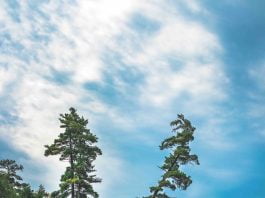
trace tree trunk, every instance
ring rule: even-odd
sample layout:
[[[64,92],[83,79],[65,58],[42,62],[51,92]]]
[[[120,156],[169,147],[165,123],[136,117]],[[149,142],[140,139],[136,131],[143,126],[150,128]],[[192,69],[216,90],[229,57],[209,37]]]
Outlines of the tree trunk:
[[[78,194],[77,198],[78,198],[82,197],[80,195],[80,184],[78,184]]]
[[[70,160],[71,174],[72,180],[74,177],[74,170],[73,161],[72,146],[72,140],[71,131],[70,133]],[[75,193],[74,192],[74,183],[71,183],[71,198],[74,198]]]

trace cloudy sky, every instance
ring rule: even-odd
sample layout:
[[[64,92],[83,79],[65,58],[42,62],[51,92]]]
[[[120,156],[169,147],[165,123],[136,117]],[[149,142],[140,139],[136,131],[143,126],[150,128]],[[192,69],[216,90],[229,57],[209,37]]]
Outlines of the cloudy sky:
[[[261,198],[265,196],[264,158],[265,154],[265,77],[265,3],[261,0],[239,0],[230,1],[194,0],[43,0],[0,0],[0,158],[11,158],[24,165],[23,179],[35,188],[40,184],[44,184],[48,191],[57,190],[60,177],[66,163],[58,161],[57,157],[43,157],[44,144],[50,144],[60,131],[58,119],[58,114],[67,112],[70,106],[76,107],[79,113],[89,119],[89,127],[99,138],[99,145],[103,151],[103,156],[96,161],[97,174],[104,180],[96,188],[102,198],[130,198],[148,195],[149,187],[155,184],[161,174],[159,168],[166,153],[160,151],[158,146],[163,139],[171,135],[170,121],[174,120],[178,113],[183,113],[197,129],[191,150],[199,156],[201,166],[187,166],[184,170],[192,176],[194,182],[187,191],[172,193],[185,198],[200,198],[204,197],[217,198]]]

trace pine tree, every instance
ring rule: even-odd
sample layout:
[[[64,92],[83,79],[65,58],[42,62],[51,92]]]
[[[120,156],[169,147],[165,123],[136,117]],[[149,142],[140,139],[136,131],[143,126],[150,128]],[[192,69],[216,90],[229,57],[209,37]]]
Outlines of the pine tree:
[[[161,143],[160,148],[162,150],[167,149],[171,149],[171,153],[165,159],[164,164],[160,167],[164,173],[159,181],[157,185],[150,188],[151,195],[145,198],[169,198],[169,196],[163,191],[167,188],[174,190],[178,189],[182,190],[186,190],[192,182],[191,177],[187,175],[179,169],[181,165],[185,165],[189,163],[199,165],[198,156],[190,153],[191,150],[189,146],[189,143],[194,140],[194,136],[193,136],[195,129],[191,124],[189,120],[185,119],[181,113],[177,119],[171,122],[171,126],[174,127],[172,131],[176,134],[166,139]]]
[[[48,197],[48,194],[45,190],[45,189],[43,185],[40,185],[39,188],[35,194],[35,196],[33,197],[38,198],[43,198]]]
[[[54,140],[53,144],[49,146],[45,144],[45,156],[54,155],[60,155],[60,161],[69,161],[69,164],[61,178],[60,191],[61,196],[64,197],[71,195],[72,198],[77,197],[87,197],[87,195],[91,195],[93,197],[98,197],[98,195],[93,189],[91,184],[97,182],[102,181],[94,175],[90,175],[90,173],[95,171],[92,164],[98,155],[102,154],[101,150],[93,144],[97,143],[98,138],[89,131],[86,127],[88,123],[88,120],[81,117],[77,114],[75,108],[70,108],[70,114],[61,114],[59,119],[61,123],[61,128],[65,129],[64,133],[60,133],[58,138]]]
[[[0,198],[43,198],[48,196],[48,195],[45,191],[44,187],[41,184],[38,192],[34,193],[34,191],[32,190],[30,185],[25,183],[20,183],[22,182],[22,178],[18,175],[17,176],[17,171],[21,171],[23,170],[23,166],[22,165],[18,165],[15,160],[12,160],[7,159],[3,160],[0,160]]]
[[[19,198],[35,198],[34,195],[34,193],[29,184],[23,183],[18,191]]]
[[[15,198],[17,197],[16,190],[15,191],[14,186],[9,183],[9,179],[6,174],[0,173],[0,197],[3,198],[7,197],[8,198],[10,197]]]
[[[53,191],[50,195],[51,198],[58,198],[60,194],[60,191]]]
[[[18,165],[15,160],[12,160],[6,159],[4,160],[0,160],[0,173],[6,175],[10,184],[15,186],[18,187],[20,186],[20,181],[21,183],[22,179],[18,174],[17,176],[17,171],[21,171],[23,170],[23,166],[22,165]]]

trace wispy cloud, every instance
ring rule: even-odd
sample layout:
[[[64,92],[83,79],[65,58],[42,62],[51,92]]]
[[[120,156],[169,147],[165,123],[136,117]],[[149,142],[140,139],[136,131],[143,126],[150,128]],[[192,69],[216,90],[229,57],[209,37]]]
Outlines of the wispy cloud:
[[[265,87],[264,86],[265,82],[264,78],[265,72],[265,68],[264,61],[260,62],[257,66],[253,67],[248,70],[248,74],[252,81],[253,86],[252,87],[248,92],[248,96],[250,99],[248,103],[248,115],[252,121],[253,121],[251,125],[253,130],[253,132],[258,133],[260,137],[253,136],[259,140],[264,141],[265,129],[263,125],[264,117],[265,113],[264,96]],[[259,138],[262,137],[262,139]]]
[[[47,178],[53,177],[54,182],[58,180],[64,165],[56,162],[56,158],[48,159],[43,157],[43,145],[50,143],[59,133],[57,117],[71,106],[77,107],[84,116],[89,118],[91,129],[105,141],[100,142],[104,155],[97,163],[99,175],[103,177],[103,184],[97,187],[103,197],[108,197],[111,189],[123,182],[123,178],[133,176],[125,169],[126,157],[116,151],[121,147],[109,144],[117,140],[117,135],[126,134],[127,141],[140,141],[142,145],[154,146],[165,133],[157,132],[165,128],[166,124],[178,114],[182,112],[192,119],[198,119],[198,138],[201,143],[195,146],[214,149],[221,153],[236,148],[229,135],[230,131],[224,133],[222,125],[227,123],[220,105],[229,98],[226,88],[229,84],[229,80],[224,70],[221,56],[224,50],[218,36],[208,29],[208,27],[195,19],[186,17],[180,10],[184,6],[189,12],[210,15],[196,0],[173,2],[155,0],[143,1],[118,0],[78,1],[63,0],[31,3],[23,1],[12,7],[5,0],[0,5],[1,54],[0,59],[0,109],[15,118],[15,123],[9,124],[9,118],[0,114],[0,138],[8,137],[10,143],[17,149],[27,153],[31,163],[42,164],[47,160],[51,161],[44,168],[48,173],[40,173],[43,177],[35,178],[31,175],[32,180],[45,184],[51,189],[56,189],[57,182],[51,184]],[[224,177],[231,176],[221,173]]]

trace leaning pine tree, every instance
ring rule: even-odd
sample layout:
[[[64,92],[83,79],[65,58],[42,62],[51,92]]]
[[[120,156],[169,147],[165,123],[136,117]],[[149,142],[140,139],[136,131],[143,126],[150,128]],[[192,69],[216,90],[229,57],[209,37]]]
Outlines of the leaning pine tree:
[[[69,164],[61,178],[60,190],[58,192],[54,192],[54,194],[59,194],[60,197],[68,197],[70,194],[72,198],[85,198],[89,196],[96,198],[98,197],[98,193],[93,190],[92,183],[101,182],[101,179],[97,178],[96,175],[91,175],[91,173],[95,171],[94,169],[93,162],[97,156],[102,154],[101,150],[93,144],[97,143],[97,137],[90,132],[86,127],[88,120],[81,117],[77,114],[75,108],[70,108],[70,114],[61,114],[59,119],[61,123],[60,127],[65,129],[64,133],[60,133],[58,138],[54,140],[54,142],[51,146],[46,145],[45,156],[54,155],[60,155],[60,160],[69,162]]]
[[[164,173],[159,181],[157,185],[150,188],[151,195],[145,198],[169,198],[165,191],[166,188],[168,188],[174,191],[174,190],[178,189],[182,190],[186,190],[188,186],[192,183],[191,177],[186,175],[185,173],[180,170],[180,166],[190,163],[199,165],[199,163],[197,155],[190,154],[190,150],[189,143],[194,140],[194,136],[193,136],[195,129],[191,124],[189,120],[185,119],[181,113],[177,119],[171,122],[171,126],[173,127],[173,132],[176,134],[166,139],[161,143],[160,148],[162,150],[167,149],[171,149],[171,152],[168,157],[165,157],[164,164],[160,167]]]

